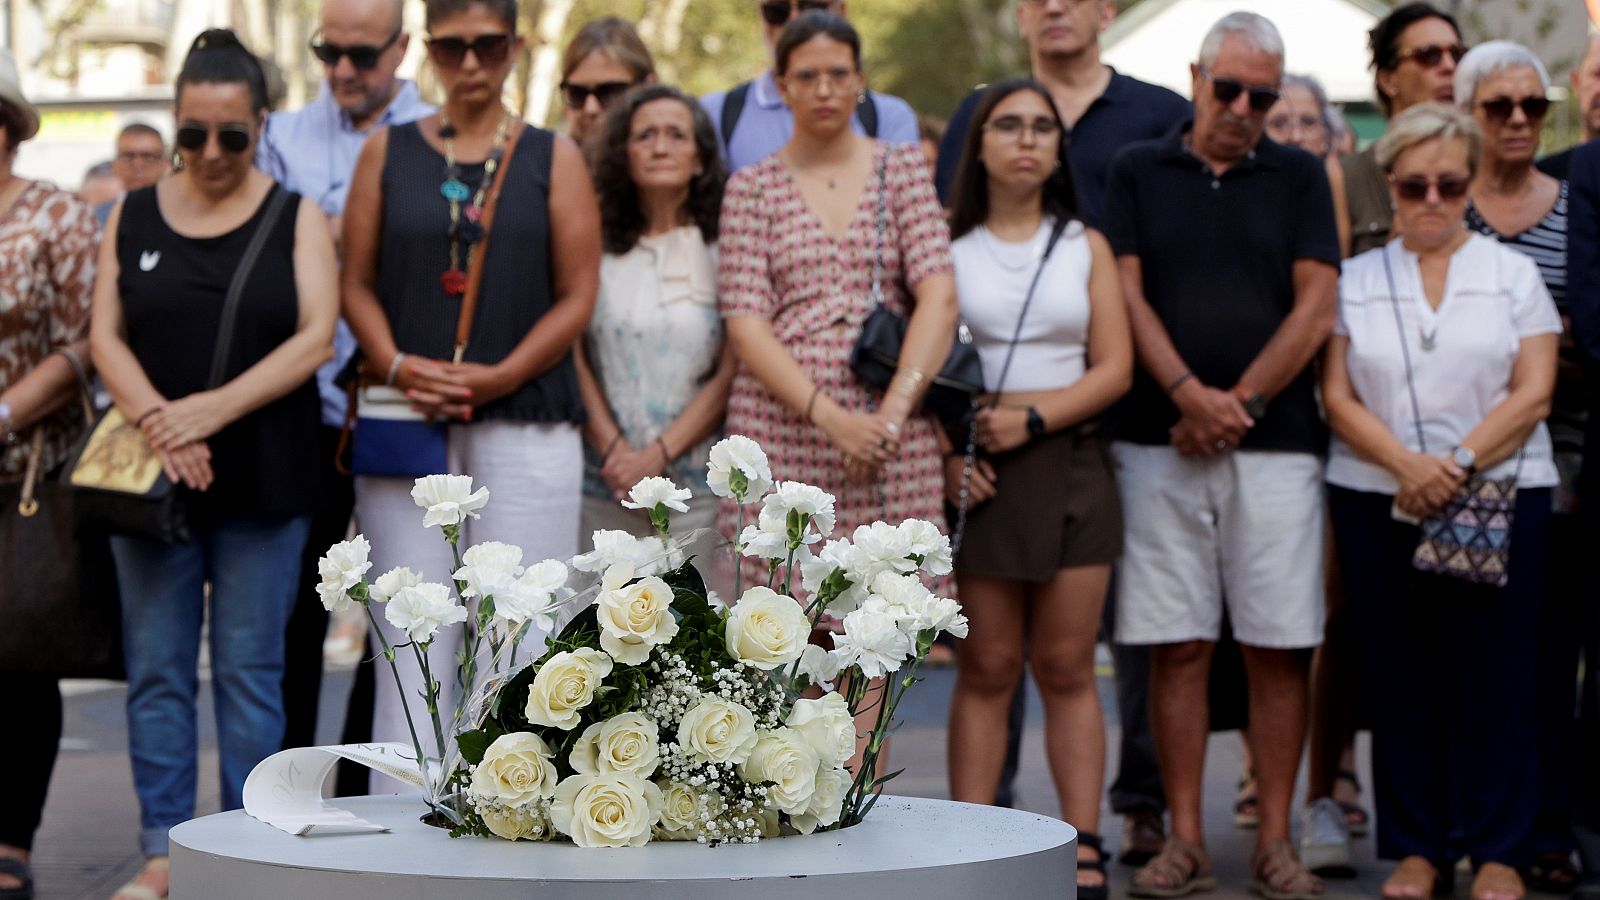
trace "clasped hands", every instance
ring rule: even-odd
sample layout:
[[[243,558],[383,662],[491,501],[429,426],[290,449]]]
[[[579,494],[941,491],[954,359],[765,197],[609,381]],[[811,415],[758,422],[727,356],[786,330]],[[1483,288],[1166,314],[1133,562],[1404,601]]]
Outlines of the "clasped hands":
[[[905,415],[896,413],[887,402],[884,407],[874,412],[851,412],[839,409],[818,424],[841,450],[845,458],[845,476],[848,481],[860,483],[870,482],[877,477],[881,467],[899,455]]]
[[[471,421],[474,408],[509,394],[513,388],[497,367],[476,363],[456,363],[407,355],[396,371],[395,386],[404,392],[415,410],[431,420]]]
[[[1389,466],[1399,483],[1394,505],[1404,513],[1419,519],[1426,518],[1437,513],[1467,480],[1467,473],[1452,462],[1439,456],[1406,450]]]
[[[1256,421],[1246,412],[1242,400],[1233,392],[1207,386],[1190,377],[1174,391],[1171,398],[1181,413],[1180,421],[1171,428],[1169,434],[1172,445],[1182,457],[1214,457],[1238,447]]]
[[[197,491],[207,490],[214,479],[207,440],[232,419],[221,394],[215,390],[196,392],[174,401],[164,401],[142,415],[138,424],[147,442],[156,453],[169,480]]]

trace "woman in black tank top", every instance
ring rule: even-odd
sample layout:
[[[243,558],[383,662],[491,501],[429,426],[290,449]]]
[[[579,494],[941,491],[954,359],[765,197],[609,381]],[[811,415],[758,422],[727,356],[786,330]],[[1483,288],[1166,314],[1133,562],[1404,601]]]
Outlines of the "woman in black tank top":
[[[268,106],[260,66],[229,31],[207,31],[193,45],[177,83],[178,170],[155,186],[130,193],[110,217],[101,249],[91,332],[92,355],[119,410],[137,426],[187,500],[193,541],[177,545],[119,534],[111,539],[122,594],[129,740],[147,864],[136,883],[165,896],[167,829],[195,815],[195,703],[200,632],[208,607],[223,809],[240,808],[243,780],[259,761],[279,749],[283,734],[284,630],[293,602],[311,511],[320,486],[315,479],[319,403],[312,375],[331,352],[337,285],[331,235],[316,205],[290,194],[273,222],[269,211],[282,188],[251,165]],[[222,306],[247,245],[261,228],[270,229],[240,296],[231,336],[221,332]],[[213,357],[226,341],[220,382],[212,383]]]
[[[414,477],[446,469],[490,486],[494,501],[462,526],[462,547],[492,539],[521,547],[525,563],[576,555],[582,470],[580,426],[584,417],[571,351],[591,317],[598,284],[600,233],[597,204],[581,154],[570,140],[522,123],[498,99],[522,41],[515,33],[515,5],[508,0],[436,1],[427,3],[428,49],[446,100],[437,116],[379,131],[367,142],[358,161],[344,215],[342,309],[360,345],[367,380],[400,388],[417,416],[449,424],[443,454],[432,429],[406,427],[382,433],[367,392],[358,403],[356,474],[357,516],[370,543],[374,573],[406,565],[433,582],[447,582],[453,569],[449,550],[436,531],[419,528],[421,512],[410,497]],[[382,684],[375,699],[373,740],[410,741],[400,697],[413,695],[420,681],[401,692]],[[457,330],[475,246],[484,248],[481,288],[472,307],[469,339],[458,349]],[[451,671],[462,642],[462,628],[444,631],[431,645],[434,672]],[[444,677],[440,708],[453,710],[456,679]],[[383,620],[393,645],[407,640]],[[490,201],[496,177],[502,178],[497,201]],[[485,235],[483,210],[493,212]]]

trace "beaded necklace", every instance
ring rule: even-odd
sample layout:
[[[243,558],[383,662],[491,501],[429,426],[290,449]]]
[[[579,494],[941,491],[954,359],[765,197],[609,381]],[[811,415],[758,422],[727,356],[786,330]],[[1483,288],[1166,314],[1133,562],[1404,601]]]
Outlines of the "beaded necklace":
[[[502,109],[502,116],[493,137],[480,184],[475,195],[461,179],[461,167],[456,161],[454,151],[455,128],[441,111],[439,133],[445,148],[445,177],[439,191],[450,204],[450,267],[440,276],[441,286],[448,296],[463,296],[469,281],[464,261],[471,248],[483,235],[482,219],[486,196],[504,151],[504,144],[513,118]]]

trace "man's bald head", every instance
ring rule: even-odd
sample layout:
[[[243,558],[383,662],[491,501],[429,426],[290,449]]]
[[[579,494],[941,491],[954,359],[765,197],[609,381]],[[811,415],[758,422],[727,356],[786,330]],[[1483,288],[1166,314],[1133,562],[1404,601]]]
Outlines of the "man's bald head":
[[[323,62],[333,100],[348,113],[357,127],[366,127],[378,116],[393,97],[397,88],[396,72],[408,46],[409,36],[403,33],[403,0],[324,0],[321,15],[319,41],[326,46],[344,51],[369,49],[377,50],[375,63],[369,68],[362,68],[355,63],[362,54],[341,53],[332,63]]]

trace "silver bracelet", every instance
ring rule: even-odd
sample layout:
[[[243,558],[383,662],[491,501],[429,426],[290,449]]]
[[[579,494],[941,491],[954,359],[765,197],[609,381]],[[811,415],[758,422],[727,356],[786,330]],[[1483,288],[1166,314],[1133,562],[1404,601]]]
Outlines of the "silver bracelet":
[[[408,354],[402,352],[397,352],[390,365],[385,383],[385,386],[394,386],[399,368],[399,367]]]

